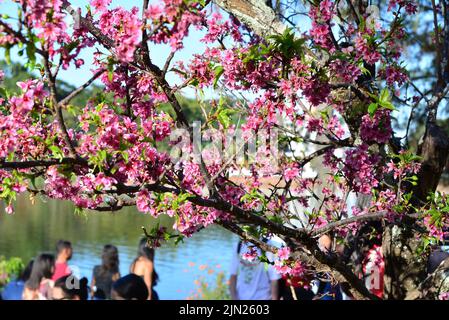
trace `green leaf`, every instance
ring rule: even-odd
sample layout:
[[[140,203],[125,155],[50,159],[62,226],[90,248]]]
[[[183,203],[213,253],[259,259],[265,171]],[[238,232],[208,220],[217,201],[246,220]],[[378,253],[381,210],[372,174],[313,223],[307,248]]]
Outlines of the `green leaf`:
[[[371,76],[371,72],[365,67],[364,66],[363,62],[361,62],[358,66],[362,73],[363,74],[369,76]]]
[[[55,145],[52,145],[47,148],[51,151],[52,151],[52,156],[61,161],[64,157],[64,155],[62,151],[59,147]]]
[[[391,98],[389,90],[386,88],[384,88],[381,92],[379,99],[379,104],[384,108],[391,110],[395,110],[395,108],[393,104],[391,102]]]
[[[221,65],[214,67],[215,77],[213,85],[215,89],[217,86],[217,82],[218,84],[219,79],[223,73],[224,71],[224,70],[223,66],[219,66]]]
[[[379,102],[390,101],[390,93],[388,89],[386,88],[384,88],[381,92],[379,99]]]
[[[128,163],[129,159],[129,155],[128,152],[124,151],[122,151],[122,154],[121,152],[123,158],[125,161],[125,163]]]
[[[381,103],[381,106],[386,109],[392,110],[392,111],[396,110],[396,109],[392,103],[390,102],[385,102]]]
[[[103,149],[98,152],[99,160],[101,162],[107,159],[107,151]]]
[[[193,195],[188,193],[181,193],[173,200],[172,204],[172,208],[173,210],[177,210],[182,203],[183,203],[189,198],[193,197]]]
[[[111,83],[113,80],[113,71],[112,70],[108,70],[108,79]]]
[[[226,129],[230,126],[231,120],[229,116],[226,111],[227,110],[223,110],[219,112],[217,116],[218,121],[222,124],[225,129]]]
[[[193,79],[188,83],[191,85],[196,87],[196,85],[197,87],[199,83],[198,79]]]
[[[34,69],[34,68],[36,61],[36,57],[35,55],[36,49],[33,43],[31,43],[27,45],[26,50],[27,56],[29,60],[27,65],[28,65],[29,68]]]
[[[108,60],[108,64],[107,68],[108,72],[108,80],[112,82],[113,78],[114,66],[114,61],[111,56]]]
[[[9,98],[9,94],[6,88],[2,87],[0,87],[0,95],[1,95],[6,98]]]
[[[8,65],[12,64],[11,63],[10,52],[10,46],[7,46],[5,49],[5,60]]]
[[[68,113],[69,113],[73,116],[77,116],[78,114],[77,108],[75,106],[68,104],[70,105],[67,105],[66,109]]]
[[[371,103],[368,107],[368,111],[371,117],[374,115],[378,108],[378,104],[376,103]]]
[[[177,244],[182,243],[184,242],[184,237],[180,235],[181,236],[178,236],[175,240],[175,245],[179,245]]]

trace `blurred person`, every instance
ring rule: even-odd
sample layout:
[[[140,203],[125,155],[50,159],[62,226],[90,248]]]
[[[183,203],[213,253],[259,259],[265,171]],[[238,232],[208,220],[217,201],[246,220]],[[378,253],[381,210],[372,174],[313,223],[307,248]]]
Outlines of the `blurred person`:
[[[142,278],[147,286],[149,294],[148,300],[159,300],[158,294],[154,289],[159,279],[158,275],[155,270],[154,265],[154,257],[155,253],[154,249],[148,246],[146,238],[142,238],[139,243],[137,255],[137,258],[135,258],[130,267],[130,273],[136,274]]]
[[[332,244],[333,242],[331,236],[327,234],[323,234],[318,240],[318,246],[322,252],[327,253],[331,252],[332,250]]]
[[[52,300],[88,300],[88,280],[84,277],[80,279],[72,275],[67,275],[58,279],[55,283],[52,292]]]
[[[323,272],[319,272],[316,279],[312,282],[313,284],[312,290],[315,294],[314,300],[343,300],[343,296],[341,290],[340,285],[332,282],[332,279],[329,273]],[[318,245],[319,249],[327,255],[331,254],[335,254],[332,249],[333,244],[333,240],[331,236],[327,234],[323,234],[318,240]]]
[[[382,223],[379,221],[370,221],[363,223],[363,225],[355,234],[349,233],[345,239],[345,247],[342,254],[342,261],[346,264],[351,265],[356,275],[365,282],[365,285],[370,292],[382,298],[384,285],[383,281],[385,270],[385,264],[382,249],[382,236],[384,229]]]
[[[2,296],[3,300],[22,300],[22,296],[25,286],[26,281],[30,278],[34,260],[31,260],[25,268],[17,278],[9,282],[4,288],[2,292]]]
[[[129,274],[114,282],[112,289],[112,300],[148,300],[149,292],[147,286],[144,281],[141,277],[134,274]]]
[[[231,263],[230,274],[230,292],[232,300],[279,300],[279,280],[281,277],[271,264],[261,262],[258,258],[262,253],[260,249],[247,242],[239,241],[235,249]],[[248,252],[253,252],[253,257],[248,259]]]
[[[427,272],[429,275],[435,272],[442,263],[444,261],[449,258],[449,253],[445,251],[440,248],[435,248],[430,254],[427,263]]]
[[[365,285],[370,292],[381,298],[383,297],[384,282],[385,264],[382,249],[382,230],[380,225],[372,223],[368,226],[373,230],[370,236],[366,239],[367,249],[368,249],[364,256],[362,266],[363,278],[365,282]]]
[[[279,282],[279,286],[280,298],[282,300],[313,300],[315,295],[310,286],[310,280],[306,279],[302,277],[287,277],[285,274]]]
[[[92,298],[95,300],[100,300],[111,299],[111,290],[113,282],[120,278],[119,265],[119,258],[118,249],[114,246],[109,244],[104,246],[102,254],[102,264],[94,267],[91,285],[92,289]]]
[[[55,267],[55,257],[51,254],[43,253],[38,256],[34,261],[30,276],[28,280],[26,281],[23,293],[23,300],[46,300],[51,298],[52,288],[54,283],[51,279],[54,273]]]
[[[64,240],[58,240],[56,247],[56,253],[57,251],[55,266],[55,271],[51,280],[55,281],[60,278],[71,274],[71,271],[67,263],[71,258],[73,252],[71,242]]]

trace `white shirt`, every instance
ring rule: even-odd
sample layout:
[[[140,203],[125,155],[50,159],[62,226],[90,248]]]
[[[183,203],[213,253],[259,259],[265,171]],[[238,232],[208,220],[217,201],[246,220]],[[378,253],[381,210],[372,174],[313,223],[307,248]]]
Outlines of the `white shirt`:
[[[231,263],[230,274],[238,276],[236,285],[237,297],[238,300],[272,300],[271,291],[271,281],[279,280],[281,277],[271,264],[259,262],[258,258],[252,261],[242,258],[243,254],[249,252],[247,243],[243,242],[242,243],[239,255],[237,252],[237,244],[234,248],[233,257]],[[266,255],[269,260],[273,259],[271,254],[267,251]],[[256,248],[258,255],[261,255],[261,250]]]

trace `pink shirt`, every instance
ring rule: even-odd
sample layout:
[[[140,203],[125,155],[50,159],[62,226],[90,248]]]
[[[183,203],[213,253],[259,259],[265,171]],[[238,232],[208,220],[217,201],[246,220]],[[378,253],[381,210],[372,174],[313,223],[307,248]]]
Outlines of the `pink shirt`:
[[[57,263],[59,262],[55,263],[55,271],[52,277],[52,280],[55,281],[62,277],[66,276],[71,274],[71,271],[66,262],[62,263]]]
[[[370,291],[374,294],[381,298],[383,297],[384,280],[383,282],[385,270],[385,263],[382,251],[382,247],[375,245],[369,251],[364,261],[363,266],[363,271],[366,278],[365,284]]]

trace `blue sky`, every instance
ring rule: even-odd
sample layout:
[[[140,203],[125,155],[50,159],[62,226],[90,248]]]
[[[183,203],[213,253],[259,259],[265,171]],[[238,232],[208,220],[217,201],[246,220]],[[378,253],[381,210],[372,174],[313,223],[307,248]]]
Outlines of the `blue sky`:
[[[58,78],[76,86],[78,86],[89,80],[92,74],[89,70],[92,68],[92,55],[95,49],[89,48],[82,51],[79,57],[83,59],[85,63],[81,68],[77,69],[73,65],[67,70],[61,70],[58,76]],[[205,45],[199,41],[203,37],[204,32],[191,28],[188,37],[184,39],[185,48],[177,52],[172,63],[179,60],[186,61],[190,60],[193,54],[203,52]],[[153,62],[162,67],[166,59],[170,52],[170,47],[167,45],[151,45],[150,49]],[[16,8],[17,4],[5,0],[0,2],[0,14],[7,14],[12,17],[17,16]],[[142,4],[141,0],[136,1],[122,0],[113,0],[110,6],[112,8],[119,6],[130,9],[134,6],[141,8]],[[86,10],[86,5],[90,2],[87,0],[72,0],[71,3],[74,8],[79,7],[84,13]],[[11,60],[26,62],[26,57],[19,57],[16,50],[11,50]],[[174,83],[179,82],[178,77],[172,73],[167,74],[169,83]],[[0,59],[4,59],[5,52],[4,49],[0,49]],[[193,91],[183,92],[189,96],[193,95]],[[73,23],[71,17],[68,17],[68,23]],[[150,3],[157,3],[157,0],[150,0]]]

